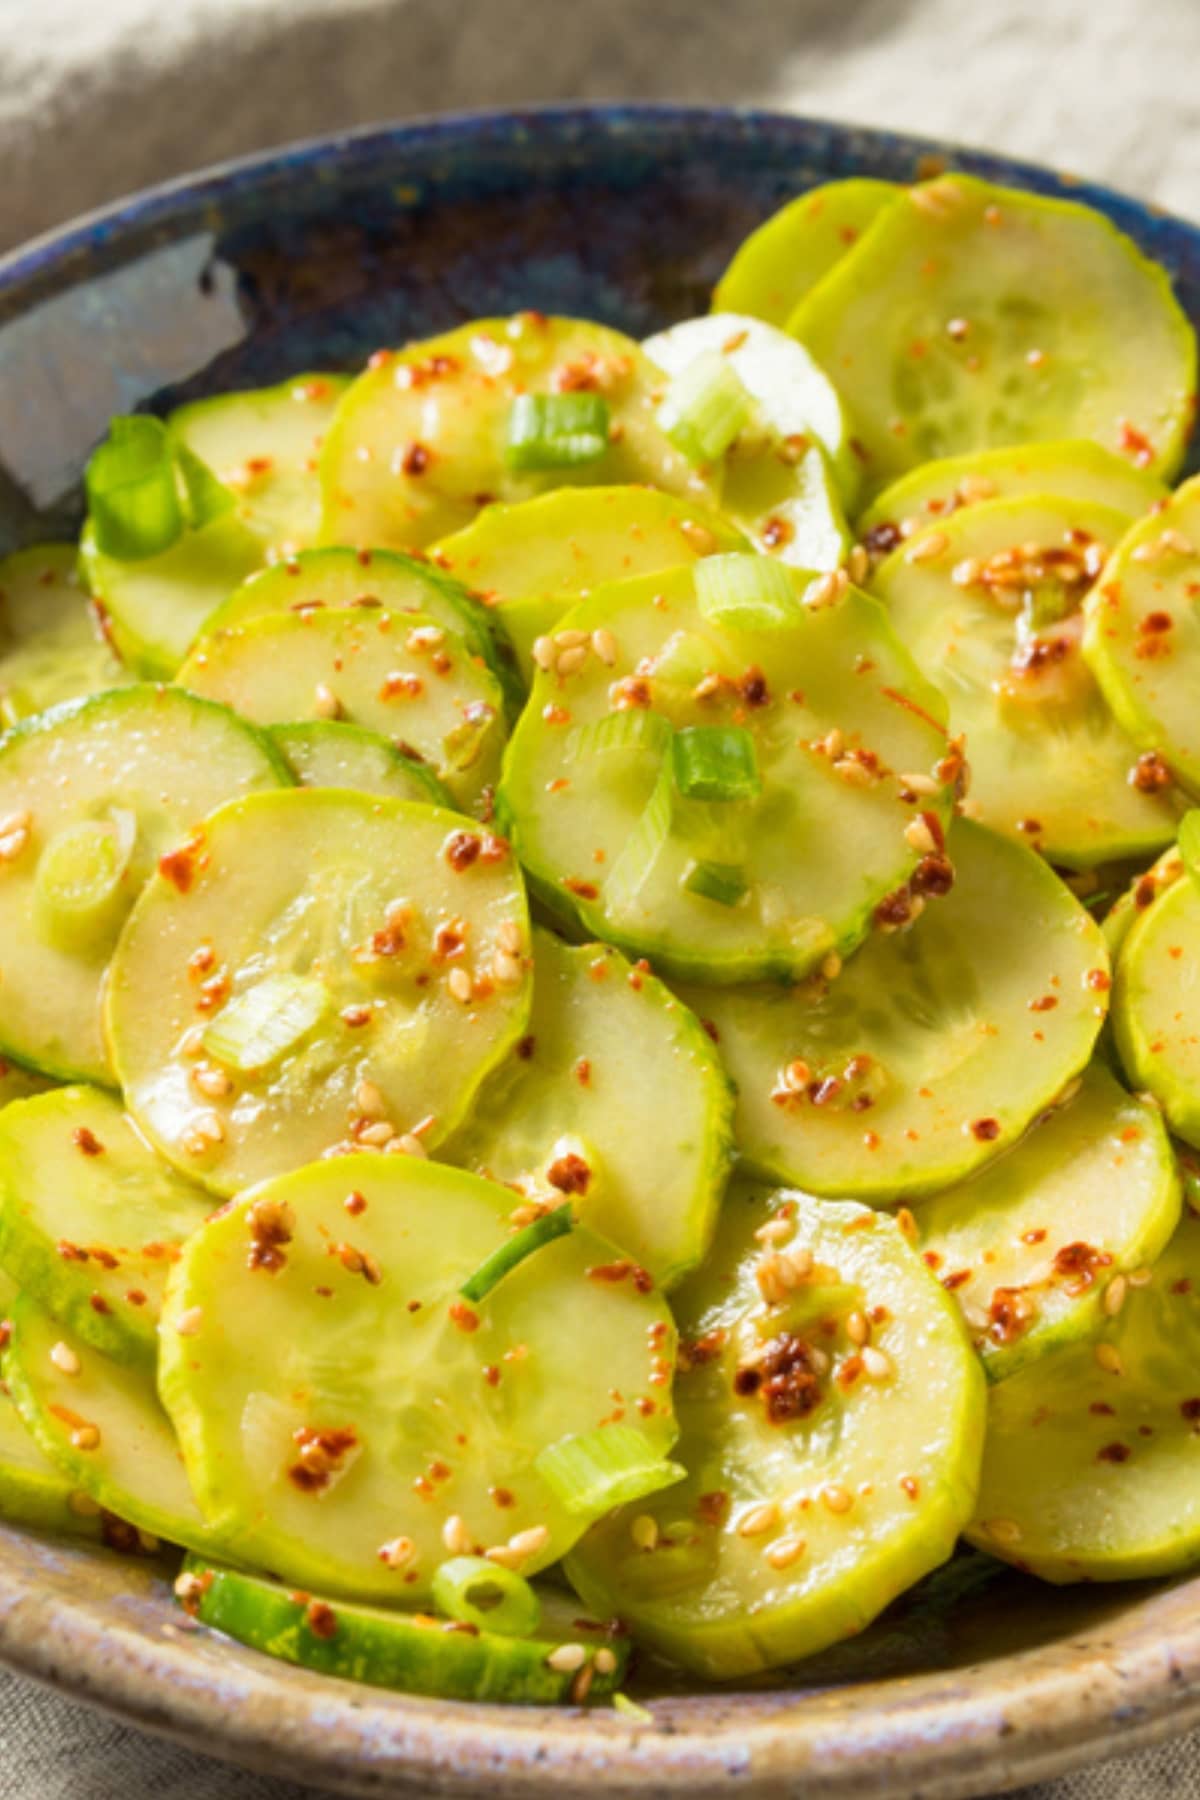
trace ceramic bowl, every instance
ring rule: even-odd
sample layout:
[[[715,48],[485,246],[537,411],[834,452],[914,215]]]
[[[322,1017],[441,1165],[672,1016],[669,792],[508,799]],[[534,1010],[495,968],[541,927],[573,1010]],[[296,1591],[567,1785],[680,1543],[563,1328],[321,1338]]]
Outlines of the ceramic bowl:
[[[442,119],[324,141],[221,169],[142,195],[31,246],[0,264],[0,549],[77,525],[81,464],[113,413],[282,378],[306,367],[357,365],[372,348],[518,307],[587,314],[639,336],[706,306],[710,288],[739,239],[786,197],[831,177],[871,174],[905,182],[947,166],[1097,205],[1170,269],[1185,307],[1200,320],[1200,230],[1123,197],[1042,169],[894,135],[754,112],[605,107]],[[602,1710],[560,1712],[429,1702],[311,1676],[187,1627],[170,1600],[170,1571],[0,1527],[0,1657],[14,1668],[212,1754],[355,1794],[488,1795],[494,1800],[544,1800],[570,1793],[661,1800],[955,1796],[997,1791],[1178,1732],[1200,1719],[1200,1581],[1054,1591],[976,1558],[959,1560],[905,1599],[858,1641],[766,1683],[700,1692],[644,1672],[649,1722]]]

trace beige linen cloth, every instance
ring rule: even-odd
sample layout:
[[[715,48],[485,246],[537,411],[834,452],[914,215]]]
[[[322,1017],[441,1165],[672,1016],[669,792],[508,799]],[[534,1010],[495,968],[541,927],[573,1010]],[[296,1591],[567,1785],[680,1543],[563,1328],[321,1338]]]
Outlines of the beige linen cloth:
[[[646,98],[765,103],[843,120],[908,129],[1004,150],[1111,181],[1181,212],[1200,215],[1200,0],[172,0],[0,0],[0,248],[130,190],[225,157],[319,132],[418,113],[559,99]],[[316,1791],[237,1771],[156,1741],[0,1673],[0,1800],[300,1800]],[[1200,1800],[1199,1735],[1026,1792],[1025,1800],[1130,1800],[1177,1794]]]

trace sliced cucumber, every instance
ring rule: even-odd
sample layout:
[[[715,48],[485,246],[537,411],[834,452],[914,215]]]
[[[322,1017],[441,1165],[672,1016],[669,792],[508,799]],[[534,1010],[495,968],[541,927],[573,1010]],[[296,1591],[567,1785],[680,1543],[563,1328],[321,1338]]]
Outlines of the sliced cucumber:
[[[6,1383],[0,1373],[0,1517],[9,1522],[62,1533],[99,1537],[102,1530],[101,1508],[88,1495],[76,1490],[34,1440],[13,1404]],[[0,1339],[11,1333],[11,1314],[17,1299],[16,1285],[0,1270]]]
[[[1184,864],[1177,848],[1174,844],[1146,871],[1136,876],[1107,912],[1101,923],[1110,956],[1115,963],[1129,930],[1135,919],[1151,905],[1160,893],[1180,879],[1184,873]]]
[[[292,550],[314,541],[320,523],[321,503],[318,469],[320,447],[350,377],[325,372],[300,374],[272,388],[244,390],[189,403],[173,411],[168,422],[171,438],[186,445],[238,497],[238,517],[266,543]]]
[[[527,685],[534,677],[533,647],[538,638],[552,632],[566,611],[595,586],[692,562],[704,555],[748,549],[748,539],[719,514],[648,487],[563,488],[515,505],[488,505],[467,528],[444,540],[435,550],[436,561],[483,595],[510,641]]]
[[[795,989],[681,990],[685,999],[712,1027],[738,1093],[734,1133],[751,1167],[819,1193],[892,1201],[956,1183],[1003,1150],[1087,1063],[1107,1009],[1108,960],[1099,927],[1040,859],[993,833],[960,819],[950,834],[948,853],[955,871],[954,887],[904,932],[874,935],[833,981],[819,975]]]
[[[426,1613],[410,1614],[340,1601],[332,1605],[261,1577],[244,1574],[193,1556],[186,1560],[181,1588],[187,1610],[203,1623],[264,1653],[321,1673],[395,1690],[449,1699],[538,1704],[598,1699],[617,1691],[630,1657],[630,1641],[607,1625],[580,1617],[578,1602],[552,1592],[543,1596],[544,1618],[533,1637],[518,1638],[456,1624]]]
[[[19,725],[0,740],[0,987],[0,1049],[52,1076],[108,1082],[111,1078],[100,1034],[99,994],[120,924],[158,858],[178,847],[195,823],[223,799],[286,781],[286,766],[262,736],[229,711],[176,689],[134,685],[60,706]]]
[[[157,1398],[153,1372],[139,1366],[116,1363],[76,1337],[35,1303],[31,1296],[22,1293],[11,1309],[12,1336],[4,1361],[4,1375],[21,1418],[37,1444],[77,1492],[82,1491],[101,1507],[149,1535],[192,1548],[216,1550],[229,1543],[208,1527],[195,1504],[171,1425]]]
[[[783,206],[743,241],[714,290],[713,310],[747,313],[784,328],[803,299],[846,254],[883,207],[887,206],[902,190],[891,182],[859,177],[816,186]]]
[[[697,1021],[654,977],[632,968],[618,952],[598,943],[570,949],[546,931],[534,933],[534,1000],[527,1033],[507,1063],[490,1078],[445,1154],[449,1160],[527,1192],[533,1204],[557,1204],[568,1194],[582,1220],[636,1258],[665,1287],[700,1262],[710,1241],[729,1165],[732,1102],[715,1048]]]
[[[993,446],[1087,436],[1166,478],[1178,466],[1187,437],[1196,382],[1194,336],[1163,269],[1149,261],[1102,215],[1077,203],[1051,200],[954,173],[913,187],[880,213],[859,242],[816,287],[788,324],[840,387],[868,456],[867,477],[875,490],[921,462]]]
[[[138,561],[120,561],[98,549],[90,525],[85,527],[80,546],[81,567],[89,590],[104,612],[114,645],[128,666],[144,678],[169,679],[175,674],[209,615],[263,562],[262,541],[232,514],[225,514],[196,531],[187,531],[165,551]]]
[[[1200,891],[1191,879],[1181,879],[1162,890],[1157,898],[1129,924],[1118,958],[1113,996],[1113,1031],[1121,1061],[1131,1084],[1152,1094],[1162,1107],[1171,1129],[1188,1143],[1200,1148],[1200,1008],[1196,988],[1196,972],[1200,967]]]
[[[1196,1429],[1200,1408],[1200,1222],[1186,1210],[1176,1235],[1144,1286],[1133,1287],[1098,1344],[1071,1346],[1001,1383],[991,1394],[983,1472],[976,1517],[967,1535],[982,1549],[1052,1582],[1158,1577],[1194,1565],[1200,1557],[1200,1438]]]
[[[679,323],[645,341],[644,351],[671,378],[679,377],[702,357],[718,355],[734,373],[753,403],[752,419],[732,444],[719,473],[722,509],[762,548],[801,568],[826,570],[839,566],[849,542],[841,501],[853,502],[862,475],[859,460],[851,446],[852,428],[836,389],[802,345],[782,331],[748,314],[720,312]]]
[[[12,1104],[0,1111],[0,1263],[21,1288],[83,1341],[119,1360],[153,1364],[157,1351],[157,1322],[165,1277],[183,1239],[203,1221],[209,1196],[185,1181],[149,1149],[114,1098],[96,1089],[69,1087]]]
[[[677,1395],[681,1432],[677,1453],[689,1473],[679,1486],[623,1509],[592,1529],[568,1561],[568,1574],[589,1607],[615,1611],[650,1645],[703,1676],[729,1679],[808,1655],[860,1630],[900,1592],[948,1557],[974,1503],[983,1433],[983,1380],[955,1307],[889,1219],[856,1205],[822,1203],[793,1192],[769,1193],[740,1183],[727,1200],[713,1255],[676,1296],[682,1343]]]
[[[198,1494],[215,1526],[236,1535],[240,1550],[290,1580],[345,1595],[415,1602],[427,1597],[434,1572],[447,1555],[501,1548],[501,1558],[527,1575],[561,1557],[607,1501],[571,1508],[541,1472],[537,1459],[554,1445],[624,1419],[649,1460],[658,1466],[676,1435],[670,1397],[675,1333],[665,1304],[607,1242],[578,1227],[518,1262],[480,1301],[468,1302],[460,1292],[490,1251],[512,1243],[511,1192],[459,1171],[417,1160],[361,1154],[350,1159],[320,1162],[255,1190],[212,1218],[189,1242],[170,1279],[163,1321],[160,1384]],[[566,1354],[586,1342],[587,1356]]]
[[[113,687],[130,679],[106,637],[100,612],[89,604],[77,577],[78,550],[74,544],[43,544],[20,551],[0,561],[0,723],[8,725],[67,699]]]
[[[918,798],[900,777],[915,773],[935,826],[947,814],[957,759],[948,756],[939,699],[901,649],[876,604],[852,589],[833,605],[803,606],[803,580],[761,558],[783,587],[784,623],[754,631],[716,624],[699,609],[693,570],[684,568],[599,589],[565,616],[556,642],[556,666],[540,673],[506,759],[500,802],[527,870],[548,902],[577,916],[587,933],[652,958],[667,973],[725,982],[803,973],[833,950],[846,951],[863,939],[877,907],[931,867],[907,837]],[[723,805],[681,800],[673,791],[660,737],[668,722],[677,727],[732,725],[750,735],[762,782],[760,797]],[[742,867],[746,892],[727,905],[694,890],[695,870],[706,863]],[[638,721],[654,720],[655,741],[597,744],[596,735],[638,729]]]
[[[1154,1264],[1178,1225],[1181,1199],[1173,1152],[1157,1108],[1128,1094],[1101,1064],[1092,1065],[1075,1097],[1039,1120],[1009,1154],[988,1165],[967,1182],[929,1200],[918,1212],[919,1244],[925,1261],[958,1300],[988,1375],[996,1381],[1072,1341],[1098,1338],[1127,1286],[1127,1275]]]
[[[1184,484],[1166,505],[1138,523],[1121,542],[1087,601],[1083,652],[1114,714],[1149,762],[1170,772],[1193,792],[1200,791],[1200,728],[1196,717],[1195,696],[1200,671],[1200,483],[1200,476]]]
[[[186,883],[161,872],[152,879],[124,931],[108,984],[106,1023],[114,1062],[131,1112],[148,1138],[173,1162],[217,1192],[228,1193],[340,1147],[394,1141],[411,1150],[437,1143],[455,1126],[484,1076],[501,1061],[524,1029],[530,1004],[527,915],[520,877],[506,844],[452,812],[343,790],[301,788],[220,808],[204,825]]]
[[[452,332],[377,356],[342,399],[321,457],[324,541],[368,546],[421,547],[460,529],[489,501],[516,502],[562,485],[646,483],[699,500],[711,498],[709,485],[659,429],[654,402],[662,379],[632,340],[597,324],[530,313],[475,321]],[[535,471],[510,467],[504,453],[512,403],[520,394],[593,393],[608,405],[610,421],[608,448],[590,460]]]
[[[252,575],[205,623],[206,636],[245,625],[257,619],[291,613],[303,616],[318,610],[354,608],[369,612],[421,616],[417,624],[428,635],[423,654],[433,660],[463,642],[472,656],[482,659],[500,683],[517,712],[524,698],[507,645],[501,643],[489,620],[486,608],[460,583],[427,562],[399,553],[333,547],[306,551]],[[439,631],[453,634],[450,647],[431,634]]]
[[[340,609],[299,615],[271,615],[201,639],[179,673],[180,686],[223,703],[261,726],[339,716],[374,731],[414,758],[427,762],[461,807],[479,803],[498,777],[504,733],[504,701],[498,683],[459,640],[444,632],[426,615]]]
[[[925,526],[936,524],[961,508],[995,499],[1050,496],[1110,508],[1132,522],[1167,497],[1165,484],[1120,455],[1084,438],[978,451],[921,465],[883,490],[857,523],[860,537],[888,544],[892,533],[903,539]]]
[[[348,788],[384,797],[419,801],[447,807],[453,805],[450,795],[428,765],[403,754],[379,734],[345,722],[316,720],[268,728],[270,737],[280,751],[299,786]]]
[[[1109,508],[1044,496],[989,501],[962,511],[912,537],[881,566],[873,580],[900,639],[948,699],[952,729],[966,733],[972,770],[971,816],[1041,850],[1054,861],[1076,869],[1119,858],[1153,855],[1174,836],[1178,809],[1172,797],[1139,774],[1136,748],[1114,719],[1080,652],[1083,596],[1106,551],[1120,537],[1125,521]]]
[[[13,1102],[46,1092],[55,1086],[51,1079],[0,1056],[0,1111]]]

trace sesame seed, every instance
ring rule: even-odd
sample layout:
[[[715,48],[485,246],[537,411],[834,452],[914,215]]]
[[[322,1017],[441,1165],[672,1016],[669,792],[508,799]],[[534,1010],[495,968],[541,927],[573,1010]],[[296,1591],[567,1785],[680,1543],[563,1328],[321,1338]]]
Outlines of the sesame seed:
[[[81,1369],[81,1363],[79,1357],[71,1347],[61,1340],[53,1345],[49,1353],[50,1362],[62,1373],[71,1377],[79,1376]]]
[[[636,1547],[645,1551],[655,1549],[659,1539],[659,1528],[657,1520],[650,1514],[636,1515],[630,1524],[630,1535]]]
[[[827,981],[833,981],[840,975],[843,965],[841,956],[835,951],[831,951],[825,956],[820,965],[821,976]]]
[[[359,1113],[368,1120],[380,1120],[386,1115],[386,1104],[381,1090],[375,1082],[362,1078],[357,1084],[355,1091],[355,1104]]]
[[[196,1024],[189,1028],[180,1041],[177,1053],[182,1056],[191,1058],[200,1055],[203,1049],[203,1039],[206,1027],[202,1024]]]
[[[606,1646],[602,1646],[595,1653],[593,1661],[596,1672],[601,1675],[607,1675],[613,1673],[617,1666],[617,1660],[614,1652]]]
[[[69,1441],[72,1447],[84,1451],[90,1451],[99,1447],[101,1440],[101,1434],[99,1429],[95,1424],[85,1423],[71,1431]]]
[[[784,1240],[790,1236],[793,1228],[790,1221],[784,1218],[776,1217],[768,1221],[754,1232],[755,1240],[765,1243],[776,1243]]]
[[[1104,1292],[1103,1309],[1107,1316],[1114,1317],[1120,1312],[1126,1299],[1129,1286],[1127,1276],[1118,1273],[1108,1284]]]
[[[546,1664],[557,1672],[568,1673],[581,1669],[588,1657],[584,1645],[573,1643],[558,1646],[547,1655]]]
[[[396,1135],[395,1127],[388,1120],[380,1120],[368,1125],[356,1134],[358,1143],[374,1148],[379,1148],[389,1143]]]
[[[863,1368],[869,1380],[884,1381],[891,1379],[894,1373],[894,1368],[888,1353],[868,1344],[862,1351]]]
[[[758,1536],[774,1528],[779,1518],[779,1509],[777,1504],[771,1501],[751,1507],[737,1521],[736,1529],[739,1536],[747,1538]]]
[[[939,784],[934,778],[922,773],[906,773],[900,775],[898,779],[901,785],[917,795],[922,796],[929,796],[938,792]]]
[[[871,784],[873,778],[870,770],[863,762],[853,757],[842,757],[833,763],[834,771],[845,784],[857,787],[864,787]]]
[[[388,1153],[405,1155],[421,1158],[427,1158],[427,1152],[421,1140],[414,1133],[402,1133],[390,1138],[386,1146]]]
[[[1140,1268],[1128,1274],[1128,1283],[1131,1288],[1140,1289],[1149,1285],[1154,1277],[1151,1268]]]
[[[566,677],[580,670],[584,665],[588,656],[588,649],[585,644],[562,651],[557,657],[555,668],[559,677]]]
[[[406,649],[414,653],[441,648],[445,642],[445,632],[438,626],[421,626],[410,631],[406,640]]]
[[[29,834],[26,829],[22,828],[0,835],[0,861],[7,862],[15,861],[23,852],[29,842]]]
[[[583,630],[575,628],[570,628],[556,632],[553,637],[553,642],[557,650],[564,651],[587,646],[589,642],[589,633]]]
[[[442,1539],[445,1547],[453,1556],[469,1553],[472,1543],[471,1533],[465,1521],[460,1515],[454,1514],[447,1518],[442,1527]]]
[[[178,1335],[188,1337],[197,1335],[203,1322],[203,1310],[199,1305],[188,1308],[180,1314],[175,1324],[175,1328]]]
[[[547,1526],[539,1524],[516,1534],[508,1540],[508,1549],[523,1560],[541,1553],[550,1542],[550,1532]]]
[[[416,1548],[412,1539],[405,1536],[400,1536],[382,1545],[378,1552],[378,1559],[391,1569],[401,1569],[412,1561]]]
[[[811,1067],[804,1059],[796,1058],[788,1063],[783,1072],[783,1085],[792,1092],[802,1091],[811,1080]]]
[[[919,816],[910,821],[904,832],[905,841],[918,855],[931,855],[936,853],[938,848],[934,835],[923,817]]]
[[[472,984],[471,979],[465,969],[457,966],[451,969],[447,977],[447,987],[452,997],[461,1003],[468,1003],[472,997]]]
[[[868,575],[870,567],[869,553],[862,543],[853,546],[847,561],[847,573],[850,581],[856,585],[862,585]]]
[[[803,598],[805,606],[814,610],[833,604],[843,596],[849,586],[849,577],[845,569],[838,569],[826,573],[813,580],[806,589]]]
[[[844,747],[844,737],[842,731],[835,727],[815,746],[822,753],[832,759],[840,758]]]
[[[318,683],[314,690],[313,699],[313,711],[319,719],[336,720],[342,715],[341,703],[328,684]]]
[[[846,1332],[851,1341],[860,1347],[868,1343],[870,1335],[870,1324],[865,1314],[859,1310],[850,1314],[846,1320]]]
[[[919,537],[906,552],[906,560],[913,564],[935,559],[947,549],[949,541],[945,533],[938,531],[931,531]]]
[[[972,505],[995,497],[998,490],[995,482],[989,478],[978,475],[966,475],[958,482],[958,494],[964,505]]]
[[[498,950],[493,958],[492,971],[498,984],[507,987],[515,987],[520,985],[523,979],[524,972],[522,963],[519,957],[504,950]]]
[[[1094,1351],[1095,1361],[1101,1369],[1108,1373],[1119,1375],[1123,1373],[1124,1365],[1119,1353],[1113,1344],[1102,1342],[1096,1345]]]
[[[1165,548],[1177,556],[1186,557],[1195,557],[1196,549],[1192,541],[1181,532],[1173,527],[1164,530],[1161,536],[1161,541]]]
[[[995,1518],[985,1522],[985,1529],[995,1542],[1011,1544],[1020,1541],[1023,1534],[1018,1522],[1005,1518]]]
[[[612,632],[606,628],[598,628],[592,633],[591,644],[596,654],[605,665],[610,667],[614,665],[617,659],[618,650],[616,640]]]
[[[32,821],[31,813],[26,809],[9,812],[0,819],[0,837],[6,837],[17,833],[29,831]]]
[[[773,1568],[780,1570],[787,1568],[797,1561],[805,1554],[807,1547],[805,1539],[794,1536],[784,1536],[768,1547],[764,1553],[766,1559]]]
[[[843,1485],[834,1483],[822,1488],[820,1497],[827,1509],[836,1514],[843,1514],[849,1511],[853,1504],[853,1495]]]
[[[523,938],[521,928],[515,920],[505,920],[499,926],[496,933],[497,941],[501,948],[514,955],[519,955],[523,947]]]
[[[701,557],[709,555],[716,550],[718,541],[714,533],[698,521],[686,519],[679,522],[679,530],[692,549]]]
[[[199,1065],[190,1070],[190,1081],[197,1091],[207,1098],[219,1099],[228,1097],[234,1086],[232,1079],[224,1070],[208,1065]]]
[[[173,1591],[176,1597],[185,1603],[196,1602],[202,1599],[209,1585],[202,1576],[190,1571],[183,1571],[173,1582]]]
[[[537,667],[544,671],[549,671],[553,666],[555,658],[555,647],[552,639],[548,636],[538,636],[533,645],[532,656]]]

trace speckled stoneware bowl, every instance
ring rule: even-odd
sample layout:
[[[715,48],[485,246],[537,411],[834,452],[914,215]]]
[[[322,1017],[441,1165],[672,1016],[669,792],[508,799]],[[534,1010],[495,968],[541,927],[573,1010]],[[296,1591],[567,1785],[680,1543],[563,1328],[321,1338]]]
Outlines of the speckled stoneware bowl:
[[[309,366],[358,364],[369,350],[485,313],[528,307],[586,314],[640,335],[698,310],[738,239],[786,197],[828,178],[861,173],[906,181],[948,165],[1051,193],[1069,192],[1100,207],[1171,270],[1188,312],[1200,319],[1200,231],[1115,194],[1002,159],[806,120],[729,111],[601,108],[449,119],[310,145],[175,184],[107,211],[0,263],[0,549],[77,524],[80,467],[113,413],[279,378]],[[170,1570],[0,1527],[0,1659],[134,1722],[242,1763],[359,1794],[484,1795],[496,1800],[639,1794],[641,1800],[956,1796],[998,1791],[1183,1730],[1200,1719],[1200,1580],[1055,1592],[972,1556],[935,1575],[857,1641],[765,1685],[697,1693],[646,1667],[639,1678],[652,1723],[605,1711],[506,1709],[411,1699],[308,1675],[186,1626],[170,1600]]]

